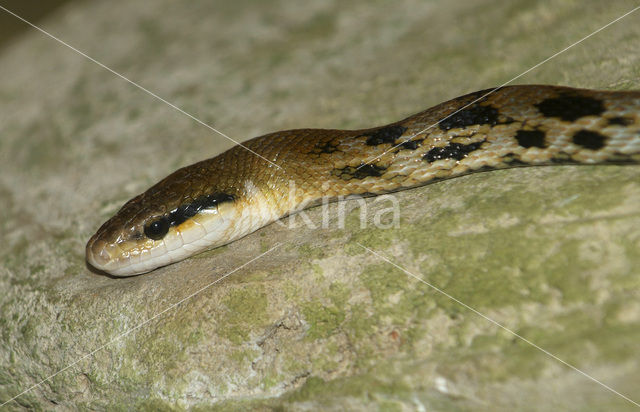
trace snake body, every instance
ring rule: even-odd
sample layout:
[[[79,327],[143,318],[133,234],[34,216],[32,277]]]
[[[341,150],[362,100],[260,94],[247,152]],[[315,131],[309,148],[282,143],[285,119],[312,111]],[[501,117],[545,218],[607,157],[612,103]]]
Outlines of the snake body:
[[[91,266],[116,276],[127,276],[146,272],[183,259],[206,249],[226,244],[292,212],[311,205],[320,199],[354,195],[375,195],[412,187],[476,171],[533,165],[570,164],[640,163],[640,91],[599,91],[540,85],[518,85],[468,94],[440,104],[403,120],[384,126],[360,130],[301,129],[276,132],[252,139],[213,158],[179,169],[125,204],[114,216],[101,226],[87,244],[86,257]]]

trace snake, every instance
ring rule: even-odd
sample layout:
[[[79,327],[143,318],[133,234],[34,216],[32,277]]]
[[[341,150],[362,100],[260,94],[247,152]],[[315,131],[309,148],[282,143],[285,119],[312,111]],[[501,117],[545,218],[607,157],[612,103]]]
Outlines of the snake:
[[[280,131],[251,139],[216,156],[179,169],[123,205],[119,211],[99,228],[86,244],[86,260],[94,269],[118,277],[137,275],[174,263],[206,250],[227,244],[287,215],[315,204],[324,199],[340,199],[350,196],[373,196],[393,192],[475,172],[524,166],[567,164],[640,164],[640,91],[603,91],[546,85],[515,85],[469,93],[445,102],[391,124],[361,130],[303,129]]]

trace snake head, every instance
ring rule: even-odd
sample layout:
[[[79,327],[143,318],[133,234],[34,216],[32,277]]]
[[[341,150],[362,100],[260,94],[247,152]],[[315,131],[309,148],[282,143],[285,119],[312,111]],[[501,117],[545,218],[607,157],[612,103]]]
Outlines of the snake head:
[[[88,242],[86,248],[86,259],[91,266],[114,276],[129,276],[144,273],[154,269],[183,259],[188,256],[215,245],[227,243],[232,233],[235,210],[233,206],[236,196],[218,191],[206,191],[201,187],[193,187],[188,168],[179,170],[145,192],[128,201],[115,215],[101,226]]]

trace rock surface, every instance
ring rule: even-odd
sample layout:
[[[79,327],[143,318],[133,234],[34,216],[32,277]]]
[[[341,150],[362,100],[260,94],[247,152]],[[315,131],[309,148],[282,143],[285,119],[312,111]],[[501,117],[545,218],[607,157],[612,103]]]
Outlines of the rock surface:
[[[362,225],[360,201],[319,207],[267,227],[235,243],[142,276],[118,279],[93,274],[84,264],[84,244],[93,231],[124,202],[176,168],[213,155],[234,144],[35,30],[13,41],[0,55],[0,205],[0,403],[51,377],[4,406],[8,409],[178,410],[189,409],[358,409],[454,411],[567,410],[636,410],[634,405],[593,380],[597,380],[636,401],[640,378],[640,168],[636,166],[560,167],[517,169],[466,176],[397,194],[398,220],[389,211],[392,199],[368,199]],[[141,2],[74,2],[42,23],[44,29],[238,141],[278,129],[302,127],[355,128],[384,124],[463,93],[499,85],[635,7],[633,2],[496,1],[460,2],[404,0],[396,2],[194,1],[187,4],[164,0],[149,7]],[[605,89],[640,89],[639,23],[635,13],[517,80],[523,83],[546,83]],[[552,357],[470,310],[469,306],[559,358]],[[403,271],[363,248],[369,248],[409,272]],[[435,291],[431,284],[469,307]],[[573,365],[592,379],[558,361]]]

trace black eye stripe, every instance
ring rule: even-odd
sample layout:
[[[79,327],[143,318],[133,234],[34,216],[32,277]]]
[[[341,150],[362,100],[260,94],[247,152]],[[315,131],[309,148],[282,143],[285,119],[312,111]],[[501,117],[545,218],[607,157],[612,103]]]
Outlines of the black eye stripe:
[[[166,235],[170,227],[179,225],[188,219],[194,216],[202,210],[215,207],[221,203],[233,201],[234,196],[222,193],[216,193],[214,194],[201,196],[190,203],[182,205],[172,211],[168,215],[157,218],[145,225],[144,232],[147,237],[154,240],[160,240]]]
[[[197,207],[198,206],[191,204],[181,206],[174,210],[169,214],[169,218],[170,224],[174,226],[182,223],[189,218],[193,217],[198,213],[201,208]]]
[[[222,193],[214,193],[216,194],[200,196],[191,203],[182,205],[170,212],[169,217],[169,221],[172,226],[178,225],[190,218],[194,216],[199,212],[204,209],[216,207],[220,204],[226,202],[233,201],[235,197]]]

